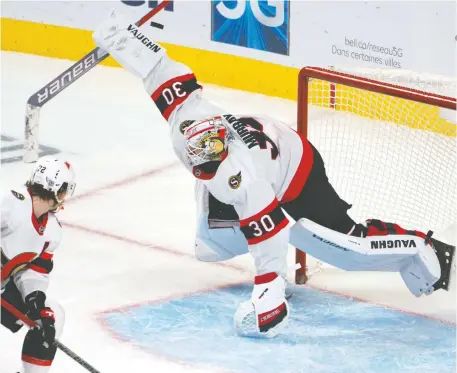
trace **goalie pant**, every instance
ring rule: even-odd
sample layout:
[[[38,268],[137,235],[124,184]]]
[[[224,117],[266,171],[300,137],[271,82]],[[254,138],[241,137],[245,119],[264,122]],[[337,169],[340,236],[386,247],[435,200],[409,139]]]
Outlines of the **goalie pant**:
[[[21,312],[25,314],[29,311],[24,301],[28,294],[38,291],[46,292],[49,281],[49,274],[53,268],[53,256],[61,240],[61,227],[54,214],[50,212],[37,221],[33,210],[32,199],[27,188],[22,187],[14,190],[5,190],[0,193],[1,223],[2,240],[0,253],[1,257],[1,297]],[[44,345],[40,333],[35,330],[30,330],[25,337],[22,350],[22,361],[24,373],[45,373],[49,371],[56,352],[56,347]],[[23,327],[23,323],[1,306],[1,324],[15,334]],[[56,301],[46,300],[46,306],[54,310],[56,337],[59,337],[63,329],[64,317],[64,310]]]
[[[351,207],[338,196],[328,181],[321,157],[314,147],[285,124],[272,118],[254,116],[250,117],[233,115],[225,110],[210,103],[202,95],[202,88],[192,71],[186,66],[170,59],[163,48],[149,38],[148,43],[144,43],[144,35],[129,25],[125,28],[117,27],[126,34],[121,46],[112,42],[121,35],[110,33],[110,24],[117,23],[116,16],[107,21],[107,25],[99,28],[94,34],[97,45],[106,50],[126,68],[143,79],[146,90],[162,115],[169,122],[173,147],[182,164],[197,178],[198,189],[208,190],[220,204],[233,206],[232,214],[239,222],[240,228],[220,229],[216,232],[211,232],[208,220],[211,216],[208,199],[198,198],[200,215],[197,237],[197,255],[203,259],[200,248],[222,252],[221,256],[246,252],[246,248],[253,255],[258,275],[273,272],[285,275],[289,234],[288,221],[283,211],[287,211],[294,219],[307,218],[333,231],[348,233],[355,224],[346,212]],[[214,168],[193,168],[188,164],[184,131],[194,120],[204,120],[217,116],[221,116],[224,124],[235,140],[229,142],[228,157]],[[378,255],[379,263],[378,270],[388,270],[388,262],[396,261],[393,251],[384,251]],[[144,55],[131,53],[139,48],[145,49]],[[408,254],[412,262],[416,260],[418,252]],[[426,245],[420,245],[427,251]]]

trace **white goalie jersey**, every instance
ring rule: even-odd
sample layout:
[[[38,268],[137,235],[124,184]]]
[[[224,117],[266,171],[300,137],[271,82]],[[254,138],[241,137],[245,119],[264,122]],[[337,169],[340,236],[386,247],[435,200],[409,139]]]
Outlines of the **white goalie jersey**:
[[[159,62],[144,80],[145,88],[165,119],[169,122],[173,146],[179,159],[210,192],[213,196],[223,203],[233,205],[239,217],[241,229],[245,236],[249,245],[249,251],[253,254],[259,274],[271,272],[285,273],[288,242],[288,220],[279,206],[296,198],[304,186],[313,164],[313,153],[310,144],[284,123],[271,118],[254,116],[242,116],[234,115],[210,103],[202,97],[202,87],[198,84],[195,76],[187,66],[176,62],[164,55]],[[185,131],[192,121],[209,119],[219,117],[234,139],[230,143],[230,148],[227,157],[214,172],[209,172],[202,167],[191,167],[187,159]]]
[[[38,221],[33,211],[32,200],[27,188],[18,188],[20,189],[2,191],[0,198],[1,210],[1,257],[2,271],[1,275],[2,287],[9,281],[13,279],[23,297],[34,291],[39,290],[45,292],[48,286],[48,275],[52,268],[54,251],[60,244],[62,232],[60,224],[54,214],[49,212]]]

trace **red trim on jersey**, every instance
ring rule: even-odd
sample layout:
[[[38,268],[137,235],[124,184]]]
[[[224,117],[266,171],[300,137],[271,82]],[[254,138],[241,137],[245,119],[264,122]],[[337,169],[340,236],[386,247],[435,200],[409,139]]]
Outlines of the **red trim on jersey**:
[[[262,210],[256,214],[248,218],[242,219],[240,221],[240,226],[244,226],[248,225],[251,221],[255,221],[259,220],[262,216],[268,214],[272,211],[277,207],[279,202],[278,201],[276,197],[275,197],[273,201],[266,207]]]
[[[29,269],[42,274],[47,274],[49,273],[45,268],[38,266],[34,264],[31,264],[28,266],[28,270]]]
[[[39,359],[23,354],[22,355],[22,361],[35,365],[42,366],[51,366],[52,362],[52,360],[43,360]]]
[[[165,119],[168,120],[171,114],[176,108],[178,106],[184,102],[187,99],[188,95],[185,96],[175,100],[162,114]]]
[[[48,213],[43,214],[41,218],[42,222],[39,222],[34,212],[32,195],[29,188],[28,187],[28,192],[31,198],[32,210],[31,220],[34,227],[36,231],[39,235],[43,235],[48,221]]]
[[[200,166],[203,166],[204,164],[203,165],[195,166],[192,169],[192,174],[197,178],[203,180],[209,180],[213,178],[216,175],[217,171],[213,173],[210,173],[204,172]],[[221,156],[220,163],[218,166],[219,167],[222,162],[226,159],[228,155],[228,151],[223,151],[220,156]]]
[[[313,166],[313,151],[311,146],[309,142],[301,135],[297,133],[301,140],[303,145],[303,151],[301,159],[296,171],[293,177],[282,198],[281,203],[286,203],[292,201],[298,197],[304,186],[307,180]]]
[[[53,257],[53,253],[48,252],[44,251],[49,247],[50,243],[50,241],[46,241],[43,246],[43,249],[39,257],[45,260],[51,260]]]
[[[247,240],[248,244],[248,245],[252,245],[257,244],[266,240],[272,237],[287,226],[289,222],[286,216],[279,224],[277,224],[273,230],[269,232],[258,237],[255,237]]]
[[[40,223],[36,217],[32,206],[32,213],[31,217],[32,223],[36,231],[39,235],[43,235],[48,221],[48,213],[46,213],[42,216],[42,220]]]
[[[40,254],[40,258],[44,259],[45,260],[51,260],[53,258],[53,254],[48,252],[43,252]]]
[[[216,172],[214,173],[208,174],[210,173],[205,173],[202,169],[197,166],[195,166],[192,171],[193,175],[198,179],[203,180],[209,180],[213,178],[216,174]]]
[[[184,82],[192,79],[196,79],[195,75],[192,73],[176,77],[165,82],[156,89],[151,96],[151,97],[155,102],[162,93],[163,89],[167,87],[176,82]],[[189,95],[187,93],[184,97],[176,98],[172,104],[168,106],[166,110],[161,115],[167,120],[176,107],[181,104],[186,100]]]
[[[52,269],[52,263],[53,253],[48,252],[44,251],[49,247],[50,243],[49,241],[46,241],[43,247],[43,251],[41,253],[38,258],[37,258],[32,262],[28,268],[42,274],[49,274]],[[50,267],[47,263],[48,263],[51,262],[51,263]],[[42,262],[45,261],[45,263]]]
[[[17,267],[22,265],[29,264],[37,255],[36,253],[26,252],[18,255],[14,257],[10,260],[2,267],[1,276],[1,281],[2,281],[6,280]]]
[[[254,284],[257,285],[264,284],[270,282],[274,280],[278,277],[277,273],[273,272],[272,272],[261,275],[257,276],[256,276],[254,280]]]
[[[188,74],[182,75],[168,80],[162,84],[155,90],[151,96],[151,97],[154,101],[158,99],[162,92],[161,91],[169,85],[174,83],[177,82],[189,80],[195,78],[195,76],[192,72]]]

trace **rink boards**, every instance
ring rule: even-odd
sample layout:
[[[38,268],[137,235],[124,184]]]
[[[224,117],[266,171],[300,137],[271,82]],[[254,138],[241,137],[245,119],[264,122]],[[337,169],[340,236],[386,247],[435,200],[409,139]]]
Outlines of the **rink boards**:
[[[236,89],[289,99],[296,100],[299,68],[267,62],[261,60],[174,44],[161,42],[159,37],[159,41],[167,51],[170,57],[187,65],[194,71],[199,81]],[[440,117],[439,108],[406,100],[368,92],[339,85],[336,88],[336,110],[349,112],[362,117],[399,124],[413,128],[426,130],[452,137],[456,135],[455,121],[449,121]],[[92,37],[92,31],[14,19],[2,18],[2,50],[29,53],[49,57],[78,60],[95,47]],[[330,96],[331,88],[329,82],[314,80],[309,91],[309,102],[320,107],[330,107]],[[101,63],[107,66],[120,66],[115,60],[109,58]],[[356,103],[351,103],[352,98],[362,95],[362,99]],[[446,94],[454,94],[454,90],[450,87]],[[27,37],[34,34],[34,38]],[[49,40],[54,41],[50,45]]]

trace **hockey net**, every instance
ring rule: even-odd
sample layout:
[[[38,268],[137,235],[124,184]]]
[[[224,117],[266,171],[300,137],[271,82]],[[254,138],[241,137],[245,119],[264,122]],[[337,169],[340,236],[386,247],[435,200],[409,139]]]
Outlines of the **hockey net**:
[[[456,198],[456,79],[422,74],[399,70],[361,69],[325,69],[314,67],[305,67],[299,73],[297,129],[312,142],[323,156],[329,180],[341,197],[353,206],[348,213],[357,223],[372,218],[398,223],[408,229],[439,232],[457,221],[455,208]],[[322,268],[323,264],[297,250],[296,261],[302,266],[296,273],[296,283],[305,283],[308,277]]]

